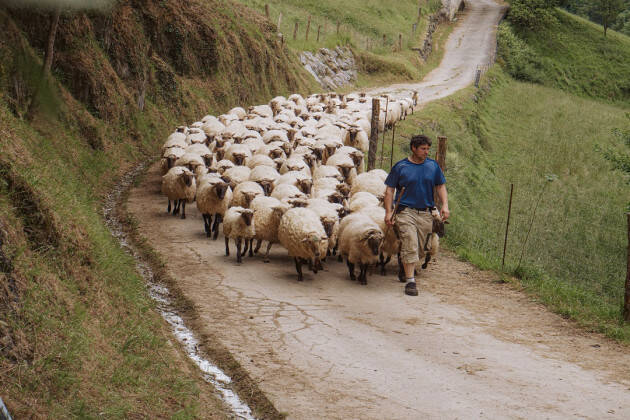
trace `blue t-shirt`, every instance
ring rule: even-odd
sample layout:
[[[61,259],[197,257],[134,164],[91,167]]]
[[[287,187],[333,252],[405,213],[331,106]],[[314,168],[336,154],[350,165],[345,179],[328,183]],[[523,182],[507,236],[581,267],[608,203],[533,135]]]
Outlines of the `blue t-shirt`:
[[[385,181],[386,186],[397,188],[395,200],[396,201],[402,187],[406,187],[405,193],[401,199],[400,204],[408,207],[419,208],[434,207],[433,186],[445,184],[446,181],[443,172],[435,160],[428,158],[421,164],[416,164],[405,158],[395,164]]]

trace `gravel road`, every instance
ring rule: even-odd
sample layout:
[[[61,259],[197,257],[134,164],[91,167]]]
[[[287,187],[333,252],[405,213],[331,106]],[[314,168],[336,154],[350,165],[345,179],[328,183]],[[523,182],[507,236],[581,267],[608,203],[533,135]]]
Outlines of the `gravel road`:
[[[598,335],[586,332],[550,312],[515,288],[496,282],[496,277],[444,253],[419,276],[419,297],[406,297],[391,267],[388,276],[371,275],[365,287],[349,281],[345,265],[331,260],[320,274],[305,273],[305,282],[297,282],[294,265],[279,245],[272,252],[270,264],[263,263],[261,257],[245,258],[243,264],[237,266],[234,256],[225,257],[222,237],[216,242],[205,238],[202,219],[193,205],[188,206],[186,221],[166,214],[166,199],[160,195],[159,168],[154,165],[143,183],[131,191],[127,207],[139,222],[139,230],[163,258],[183,293],[195,303],[199,332],[218,337],[256,381],[278,409],[294,419],[549,418],[630,419],[630,355],[626,347],[620,346]],[[397,85],[381,91],[421,88],[423,101],[438,99],[472,83],[476,66],[487,62],[494,47],[494,31],[502,8],[487,0],[471,0],[457,27],[449,38],[443,63],[419,85]]]

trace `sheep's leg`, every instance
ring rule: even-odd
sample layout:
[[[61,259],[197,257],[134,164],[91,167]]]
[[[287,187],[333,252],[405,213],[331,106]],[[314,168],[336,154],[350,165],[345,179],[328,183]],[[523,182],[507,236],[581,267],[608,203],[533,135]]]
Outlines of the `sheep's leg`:
[[[338,247],[339,246],[335,245],[332,250],[332,254],[334,257],[337,253],[337,249]]]
[[[302,263],[300,259],[296,257],[295,259],[294,257],[295,262],[296,270],[298,274],[298,281],[303,281],[303,279],[302,266],[301,268]]]
[[[181,201],[182,211],[181,219],[185,219],[186,218],[185,213],[186,200],[184,198],[183,200],[179,200]]]
[[[203,215],[204,225],[204,229],[207,237],[210,237],[211,235],[211,231],[212,217],[210,214],[204,213]]]
[[[257,242],[256,249],[255,247],[254,253],[258,253],[260,248],[262,244],[262,240],[260,239],[258,239]]]
[[[391,255],[386,258],[381,254],[379,263],[381,266],[381,275],[384,276],[386,275],[386,266],[391,260]]]
[[[272,242],[269,242],[267,246],[267,248],[265,256],[263,261],[264,263],[268,263],[270,262],[269,257],[269,253],[272,246]]]
[[[237,259],[237,263],[241,263],[242,261],[241,247],[242,245],[242,239],[243,238],[239,237],[237,238],[236,239],[236,245],[237,253],[236,255]]]
[[[316,259],[314,262],[313,267],[313,271],[316,275],[318,271],[319,270],[323,270],[323,268],[322,263],[320,259]]]
[[[356,277],[354,271],[354,264],[347,260],[347,264],[349,272],[350,278],[352,281],[356,281]]]
[[[367,285],[367,278],[368,264],[360,264],[360,270],[359,279],[359,283],[362,285]]]
[[[229,238],[227,237],[225,237],[225,244],[226,256],[229,256]]]
[[[213,233],[214,231],[213,240],[216,240],[218,236],[219,224],[220,224],[222,220],[222,217],[219,213],[215,214],[215,217],[212,229]]]
[[[171,201],[170,199],[168,200],[167,213],[169,213],[170,215],[171,209]]]
[[[406,277],[400,253],[398,253],[398,257],[397,255],[399,268],[398,274],[398,278],[400,282],[406,282]]]
[[[174,216],[179,214],[180,208],[180,200],[174,200],[174,208],[172,214]]]
[[[427,253],[425,257],[425,260],[421,267],[423,268],[421,269],[426,269],[431,259],[431,254],[429,253]]]
[[[240,255],[245,255],[247,253],[249,244],[249,240],[245,239],[244,242],[244,247],[242,251],[242,254]]]
[[[253,246],[253,240],[254,240],[253,238],[249,240],[249,257],[253,257],[254,253],[253,252],[254,247]]]

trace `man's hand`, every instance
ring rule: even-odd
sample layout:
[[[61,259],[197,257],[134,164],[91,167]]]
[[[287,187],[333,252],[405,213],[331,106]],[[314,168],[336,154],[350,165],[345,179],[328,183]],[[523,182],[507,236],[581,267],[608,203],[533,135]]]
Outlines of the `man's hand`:
[[[442,221],[446,221],[449,217],[450,216],[450,212],[448,207],[447,205],[442,207],[441,212]]]
[[[385,218],[384,220],[386,224],[391,226],[392,225],[394,224],[393,217],[393,211],[388,211],[390,212],[386,212]]]

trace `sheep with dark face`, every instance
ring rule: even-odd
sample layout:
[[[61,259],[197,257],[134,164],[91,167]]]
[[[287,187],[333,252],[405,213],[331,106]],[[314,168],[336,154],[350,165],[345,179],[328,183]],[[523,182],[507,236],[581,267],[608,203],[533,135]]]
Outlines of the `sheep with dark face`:
[[[185,208],[186,202],[193,202],[196,191],[196,184],[194,174],[187,168],[180,166],[175,166],[168,171],[162,178],[161,192],[168,197],[168,203],[167,212],[171,213],[171,201],[174,201],[173,215],[179,214],[181,207],[181,218],[185,220]]]
[[[239,206],[228,208],[225,214],[223,224],[223,231],[225,239],[226,256],[229,256],[229,239],[234,239],[237,251],[237,263],[242,263],[242,254],[245,254],[247,250],[247,243],[254,238],[255,232],[255,228],[253,220],[254,211],[250,209],[246,209]],[[245,249],[241,254],[241,247],[244,240],[246,245]],[[254,255],[250,248],[250,256]]]
[[[213,232],[213,239],[216,240],[218,235],[219,225],[231,203],[232,199],[232,191],[228,183],[216,175],[206,175],[200,179],[197,191],[196,203],[199,211],[203,215],[205,233],[209,238]],[[211,221],[214,215],[214,223]]]
[[[425,253],[425,260],[421,267],[424,269],[426,269],[430,260],[436,256],[439,250],[439,238],[444,236],[445,232],[445,225],[449,221],[443,221],[440,213],[438,209],[434,207],[431,210],[431,214],[433,219],[432,228],[432,233],[428,235],[424,245]]]
[[[356,280],[354,272],[355,265],[359,263],[360,271],[358,279],[361,285],[367,284],[367,270],[369,266],[377,263],[379,258],[380,250],[384,235],[379,226],[368,217],[364,215],[360,215],[360,217],[356,217],[341,230],[340,230],[338,242],[340,255],[346,258],[351,280]]]

